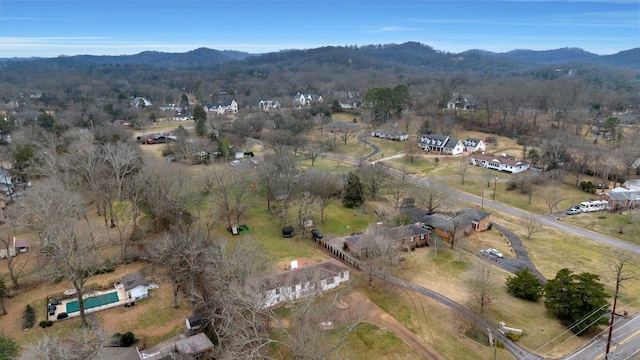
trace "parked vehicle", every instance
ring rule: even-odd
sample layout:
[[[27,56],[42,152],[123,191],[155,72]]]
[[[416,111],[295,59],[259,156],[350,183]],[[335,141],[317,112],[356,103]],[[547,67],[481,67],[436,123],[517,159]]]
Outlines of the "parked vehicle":
[[[588,212],[599,211],[610,210],[610,206],[608,202],[603,200],[596,200],[594,201],[583,202],[580,204],[580,208],[581,212]]]
[[[580,212],[582,211],[578,208],[573,208],[568,209],[566,213],[568,215],[574,215],[582,213]]]
[[[311,232],[314,238],[317,239],[321,239],[323,238],[323,234],[319,231],[317,229],[313,229]]]
[[[493,248],[488,248],[490,249],[482,250],[481,249],[481,253],[494,257],[501,258],[503,258],[503,254],[498,250]]]
[[[69,316],[66,312],[62,312],[57,315],[57,318],[58,320],[68,318]]]

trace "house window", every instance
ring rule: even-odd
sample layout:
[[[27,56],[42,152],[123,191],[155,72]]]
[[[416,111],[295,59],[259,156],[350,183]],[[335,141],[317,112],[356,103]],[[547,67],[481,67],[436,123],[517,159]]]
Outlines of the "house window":
[[[413,237],[411,237],[410,240],[410,242],[415,242],[415,238]]]
[[[278,288],[276,289],[275,290],[275,294],[278,295],[280,294],[280,289]]]
[[[302,285],[301,283],[301,288],[302,290],[306,289],[307,285],[308,284],[304,283]]]
[[[345,274],[344,272],[341,272],[339,276],[340,276],[341,279],[343,279]]]
[[[330,278],[326,280],[326,284],[333,284],[334,282],[334,278],[332,278],[334,277]]]
[[[421,234],[420,236],[420,240],[424,240],[425,238],[425,234]]]
[[[296,291],[296,286],[294,285],[295,286],[291,286],[291,291],[294,292]]]

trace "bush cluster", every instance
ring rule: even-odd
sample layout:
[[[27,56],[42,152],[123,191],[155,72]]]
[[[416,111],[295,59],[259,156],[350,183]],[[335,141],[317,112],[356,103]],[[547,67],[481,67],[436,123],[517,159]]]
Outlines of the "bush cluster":
[[[135,344],[136,340],[134,334],[131,332],[127,332],[123,334],[119,333],[114,333],[113,335],[114,345],[117,347],[129,347]]]
[[[42,328],[49,327],[53,325],[53,321],[49,320],[43,320],[39,322],[39,326]]]

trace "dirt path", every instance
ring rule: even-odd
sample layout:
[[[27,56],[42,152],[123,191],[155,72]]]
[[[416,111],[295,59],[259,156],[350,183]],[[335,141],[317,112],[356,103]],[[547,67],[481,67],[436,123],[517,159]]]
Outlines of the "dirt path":
[[[433,360],[446,360],[419,337],[410,331],[387,313],[385,312],[361,293],[353,290],[348,296],[342,299],[352,308],[357,308],[368,314],[367,321],[385,328],[391,331],[408,344],[417,352],[426,359]]]

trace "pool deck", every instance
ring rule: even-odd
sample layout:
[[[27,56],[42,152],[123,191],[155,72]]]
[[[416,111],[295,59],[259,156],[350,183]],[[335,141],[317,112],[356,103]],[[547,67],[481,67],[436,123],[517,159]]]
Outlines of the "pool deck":
[[[115,287],[119,301],[107,304],[89,309],[85,309],[85,314],[91,313],[124,305],[135,300],[127,299],[126,290],[125,292],[124,287],[121,283],[115,284]],[[72,298],[70,299],[62,300],[60,305],[57,305],[55,313],[51,316],[47,311],[47,320],[58,321],[57,316],[61,313],[66,312],[67,304],[71,302],[77,301],[77,298]],[[84,296],[85,299],[89,297],[101,295],[107,293],[114,292],[111,290],[109,291],[94,291]],[[78,317],[80,314],[79,310],[75,312],[69,313],[69,318]]]

